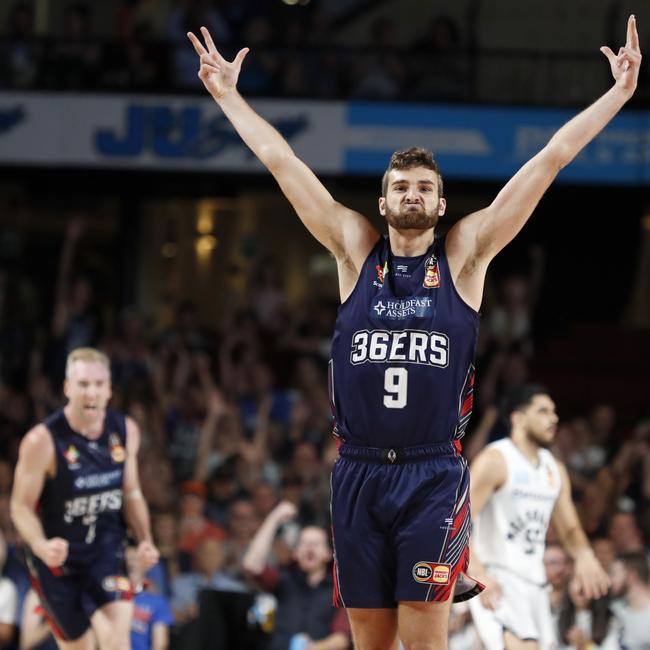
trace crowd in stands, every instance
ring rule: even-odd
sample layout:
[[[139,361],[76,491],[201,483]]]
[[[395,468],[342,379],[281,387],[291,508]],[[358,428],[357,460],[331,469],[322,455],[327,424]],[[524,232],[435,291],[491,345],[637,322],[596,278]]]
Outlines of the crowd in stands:
[[[72,219],[64,235],[50,323],[40,320],[34,301],[38,293],[19,269],[0,271],[0,532],[0,564],[6,567],[0,585],[0,647],[11,647],[8,640],[19,629],[21,648],[38,648],[48,634],[21,560],[21,542],[10,521],[8,504],[18,443],[32,425],[63,404],[61,390],[66,354],[78,346],[98,346],[111,357],[114,407],[134,417],[143,432],[140,468],[143,491],[151,509],[154,534],[162,559],[147,578],[133,624],[146,636],[162,643],[171,630],[172,648],[200,648],[202,589],[246,596],[248,626],[254,630],[250,647],[310,648],[310,639],[329,639],[337,649],[350,647],[346,617],[330,607],[329,474],[337,455],[326,382],[329,341],[337,306],[326,302],[289,306],[280,283],[261,284],[251,277],[250,304],[224,313],[221,322],[201,323],[197,306],[189,302],[179,304],[172,324],[154,324],[131,308],[123,308],[116,323],[109,322],[101,296],[75,260],[84,235],[83,221]],[[590,637],[593,644],[616,648],[624,637],[628,648],[648,647],[650,612],[647,559],[650,536],[650,419],[624,427],[614,405],[585,403],[583,414],[561,421],[552,451],[568,466],[582,523],[615,581],[611,597],[600,603],[585,603],[572,591],[570,563],[560,546],[550,544],[546,564],[563,645],[581,649]],[[507,433],[497,407],[505,391],[529,380],[530,362],[535,355],[533,324],[545,259],[541,250],[533,247],[528,275],[509,275],[487,291],[478,356],[479,372],[476,411],[464,449],[470,459],[489,441]],[[463,650],[478,647],[467,610],[454,606],[451,629],[452,649]],[[647,632],[643,646],[633,640]],[[600,610],[607,612],[608,625],[603,624]]]
[[[70,0],[58,25],[36,38],[34,4],[29,0],[15,0],[0,35],[0,88],[67,90],[201,91],[195,52],[185,34],[206,25],[225,56],[232,56],[243,43],[252,49],[237,85],[244,95],[331,98],[462,100],[470,98],[467,38],[453,19],[443,13],[430,19],[419,38],[409,46],[398,45],[395,39],[396,20],[388,14],[372,20],[363,46],[335,45],[335,29],[329,16],[315,2],[305,7],[288,7],[282,3],[226,2],[213,3],[206,0],[125,0],[115,8],[113,37],[98,37],[92,2]],[[429,65],[434,56],[437,64]]]

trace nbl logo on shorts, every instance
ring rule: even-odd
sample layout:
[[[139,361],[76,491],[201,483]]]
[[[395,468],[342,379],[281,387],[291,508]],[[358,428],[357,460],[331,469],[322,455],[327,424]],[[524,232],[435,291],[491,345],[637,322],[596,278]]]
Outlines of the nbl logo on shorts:
[[[418,562],[413,566],[412,574],[415,581],[420,583],[444,585],[449,584],[451,572],[451,566],[448,564],[443,564],[428,562]]]

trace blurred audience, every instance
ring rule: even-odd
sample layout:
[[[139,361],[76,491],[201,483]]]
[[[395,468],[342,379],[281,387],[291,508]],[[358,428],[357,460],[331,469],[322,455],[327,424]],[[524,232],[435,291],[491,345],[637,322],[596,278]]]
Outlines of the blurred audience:
[[[0,577],[0,641],[0,648],[10,648],[13,642],[16,631],[17,615],[17,593],[15,585],[10,578],[4,577]],[[7,548],[4,535],[0,529],[0,575],[4,567],[7,554]]]
[[[551,542],[546,545],[543,560],[549,585],[549,597],[551,609],[555,618],[557,618],[561,602],[567,590],[572,572],[572,561],[564,549],[563,545],[557,542]]]
[[[613,608],[620,625],[619,639],[621,647],[627,650],[646,650],[650,645],[650,573],[647,552],[639,550],[619,554],[611,569],[612,593],[621,600],[613,604]]]
[[[279,571],[268,565],[275,537],[281,527],[294,519],[298,513],[296,506],[288,501],[282,501],[267,517],[257,531],[243,559],[243,566],[257,581],[263,589],[275,593],[278,602],[274,630],[268,650],[285,650],[290,647],[308,649],[311,642],[317,642],[333,650],[347,650],[351,643],[349,627],[345,610],[331,608],[331,601],[334,584],[331,568],[332,552],[327,531],[317,526],[306,526],[300,531],[293,555],[294,564]]]
[[[255,301],[227,308],[219,322],[203,323],[197,305],[183,300],[172,311],[171,323],[163,328],[128,306],[115,305],[88,272],[85,240],[91,235],[83,218],[73,218],[65,229],[51,306],[45,301],[41,312],[54,314],[47,324],[32,303],[40,290],[23,291],[30,316],[13,325],[13,315],[26,313],[15,305],[15,272],[0,272],[0,335],[5,336],[0,347],[0,528],[9,547],[4,579],[0,584],[0,639],[13,636],[18,625],[24,648],[48,642],[43,616],[21,560],[21,542],[8,517],[8,498],[18,442],[31,425],[64,403],[59,388],[65,352],[76,345],[97,344],[112,358],[113,402],[136,419],[142,431],[141,483],[152,512],[152,526],[162,560],[146,577],[144,594],[168,598],[175,616],[173,624],[162,606],[156,613],[148,604],[140,609],[134,624],[145,639],[164,636],[152,621],[169,628],[171,649],[198,648],[200,591],[206,589],[234,592],[251,599],[250,624],[270,636],[270,648],[309,646],[310,640],[329,639],[332,648],[349,648],[350,640],[344,613],[331,608],[331,550],[329,546],[329,474],[337,456],[327,385],[329,345],[337,305],[327,296],[311,296],[308,302],[289,305],[284,283],[269,270],[257,289]],[[615,602],[588,603],[570,588],[572,565],[562,548],[549,539],[545,562],[559,643],[568,648],[609,647],[612,639],[627,638],[632,649],[645,632],[648,584],[639,559],[646,557],[650,527],[650,426],[607,403],[595,403],[586,396],[583,404],[561,420],[552,448],[570,471],[578,513],[600,561],[613,575]],[[477,409],[464,450],[470,458],[505,431],[498,407],[505,389],[523,382],[534,369],[536,331],[534,313],[539,280],[532,271],[527,275],[490,277],[480,349]],[[475,632],[463,606],[452,609],[450,646],[455,650],[477,650]],[[314,627],[295,625],[297,609],[316,612]]]
[[[131,631],[131,650],[169,650],[170,629],[174,622],[169,603],[165,597],[156,591],[152,584],[147,581],[142,573],[135,548],[130,546],[126,552],[126,559],[129,578],[135,593],[134,600],[134,610]]]
[[[616,625],[611,612],[608,597],[590,600],[585,597],[576,581],[572,580],[565,592],[558,608],[558,631],[560,643],[560,648],[581,650],[586,647],[613,650],[619,648]]]

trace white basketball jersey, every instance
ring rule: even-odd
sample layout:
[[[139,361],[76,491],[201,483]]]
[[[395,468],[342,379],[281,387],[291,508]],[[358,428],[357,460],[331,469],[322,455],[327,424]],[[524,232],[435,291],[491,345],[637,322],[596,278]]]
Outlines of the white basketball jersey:
[[[492,443],[489,447],[498,450],[506,460],[507,476],[505,483],[493,493],[475,520],[472,534],[474,548],[478,558],[487,566],[497,566],[510,571],[529,581],[542,585],[547,582],[543,559],[547,531],[553,509],[560,491],[561,479],[557,463],[551,453],[543,448],[538,451],[538,464],[533,464],[515,445],[509,437]]]

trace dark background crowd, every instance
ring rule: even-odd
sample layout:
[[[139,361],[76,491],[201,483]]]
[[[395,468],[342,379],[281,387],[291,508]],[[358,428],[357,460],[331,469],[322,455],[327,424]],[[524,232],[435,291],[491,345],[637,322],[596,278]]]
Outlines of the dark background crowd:
[[[0,87],[22,89],[82,90],[86,91],[203,92],[196,75],[194,53],[186,47],[186,32],[200,24],[208,27],[225,55],[234,54],[243,42],[252,49],[238,86],[247,96],[436,101],[475,101],[493,103],[581,104],[591,99],[595,88],[607,81],[607,68],[601,65],[599,45],[616,42],[629,13],[636,10],[642,31],[645,8],[620,0],[600,0],[595,3],[536,2],[524,16],[515,1],[461,0],[452,6],[439,0],[423,5],[412,1],[400,7],[392,0],[269,0],[105,0],[100,3],[81,0],[37,2],[18,0],[6,4],[0,42]],[[650,94],[642,83],[633,102],[646,104]]]
[[[139,274],[131,211],[103,231],[93,212],[105,209],[92,190],[105,183],[133,193],[155,190],[155,174],[128,181],[97,173],[87,186],[55,171],[8,168],[0,188],[0,526],[0,564],[7,579],[0,581],[0,648],[9,647],[20,631],[21,648],[37,648],[46,634],[21,561],[21,543],[9,518],[9,497],[19,441],[30,427],[64,404],[61,389],[67,352],[79,346],[96,346],[108,354],[112,362],[113,407],[134,417],[142,430],[141,478],[162,560],[149,576],[149,591],[164,599],[154,613],[143,605],[141,621],[170,627],[172,647],[284,648],[317,650],[308,638],[328,638],[332,648],[347,649],[350,637],[344,618],[330,610],[329,473],[337,454],[326,381],[330,339],[337,310],[335,291],[312,291],[296,297],[279,254],[258,246],[237,271],[238,294],[223,301],[217,315],[206,307],[213,295],[196,300],[182,276],[166,316],[146,312],[129,290]],[[645,189],[581,187],[557,190],[540,207],[541,214],[489,273],[482,313],[475,410],[463,448],[468,459],[508,430],[498,408],[507,390],[533,380],[547,385],[562,418],[552,450],[568,466],[581,522],[608,571],[620,573],[615,591],[604,605],[607,620],[624,621],[648,593],[647,556],[650,539],[650,412],[648,408],[650,343],[650,220]],[[253,49],[239,83],[243,94],[265,96],[541,103],[583,102],[584,85],[605,88],[607,65],[574,91],[551,94],[512,82],[504,95],[489,92],[489,67],[477,70],[476,61],[505,61],[503,71],[540,69],[539,50],[511,40],[509,53],[492,48],[484,29],[489,2],[467,2],[453,16],[436,10],[407,35],[398,35],[401,18],[391,3],[263,2],[182,0],[118,0],[110,3],[56,3],[39,28],[39,3],[17,1],[4,9],[5,25],[0,38],[0,89],[67,91],[198,91],[195,54],[185,41],[185,32],[205,23],[227,53],[245,44]],[[563,645],[582,649],[591,638],[598,646],[615,627],[593,631],[578,614],[591,608],[571,593],[571,564],[560,548],[549,545],[547,565]],[[459,608],[452,615],[452,645],[458,650],[478,647],[466,612]],[[614,44],[625,2],[608,2],[601,7],[599,36]],[[588,68],[593,61],[575,48],[572,54],[545,57],[546,69],[561,61]],[[59,180],[85,197],[52,202],[50,221],[47,204]],[[308,236],[297,227],[283,234],[296,247]],[[38,233],[42,247],[27,244],[40,217],[46,225]],[[469,182],[473,194],[490,193],[493,187]],[[636,102],[642,106],[649,90],[641,84]],[[207,194],[187,181],[183,193]],[[360,20],[359,39],[345,29]],[[230,182],[249,191],[250,178]],[[373,197],[376,189],[363,179],[358,182]],[[646,557],[646,571],[631,558]],[[451,182],[450,194],[463,195]],[[208,633],[213,646],[201,646]]]

